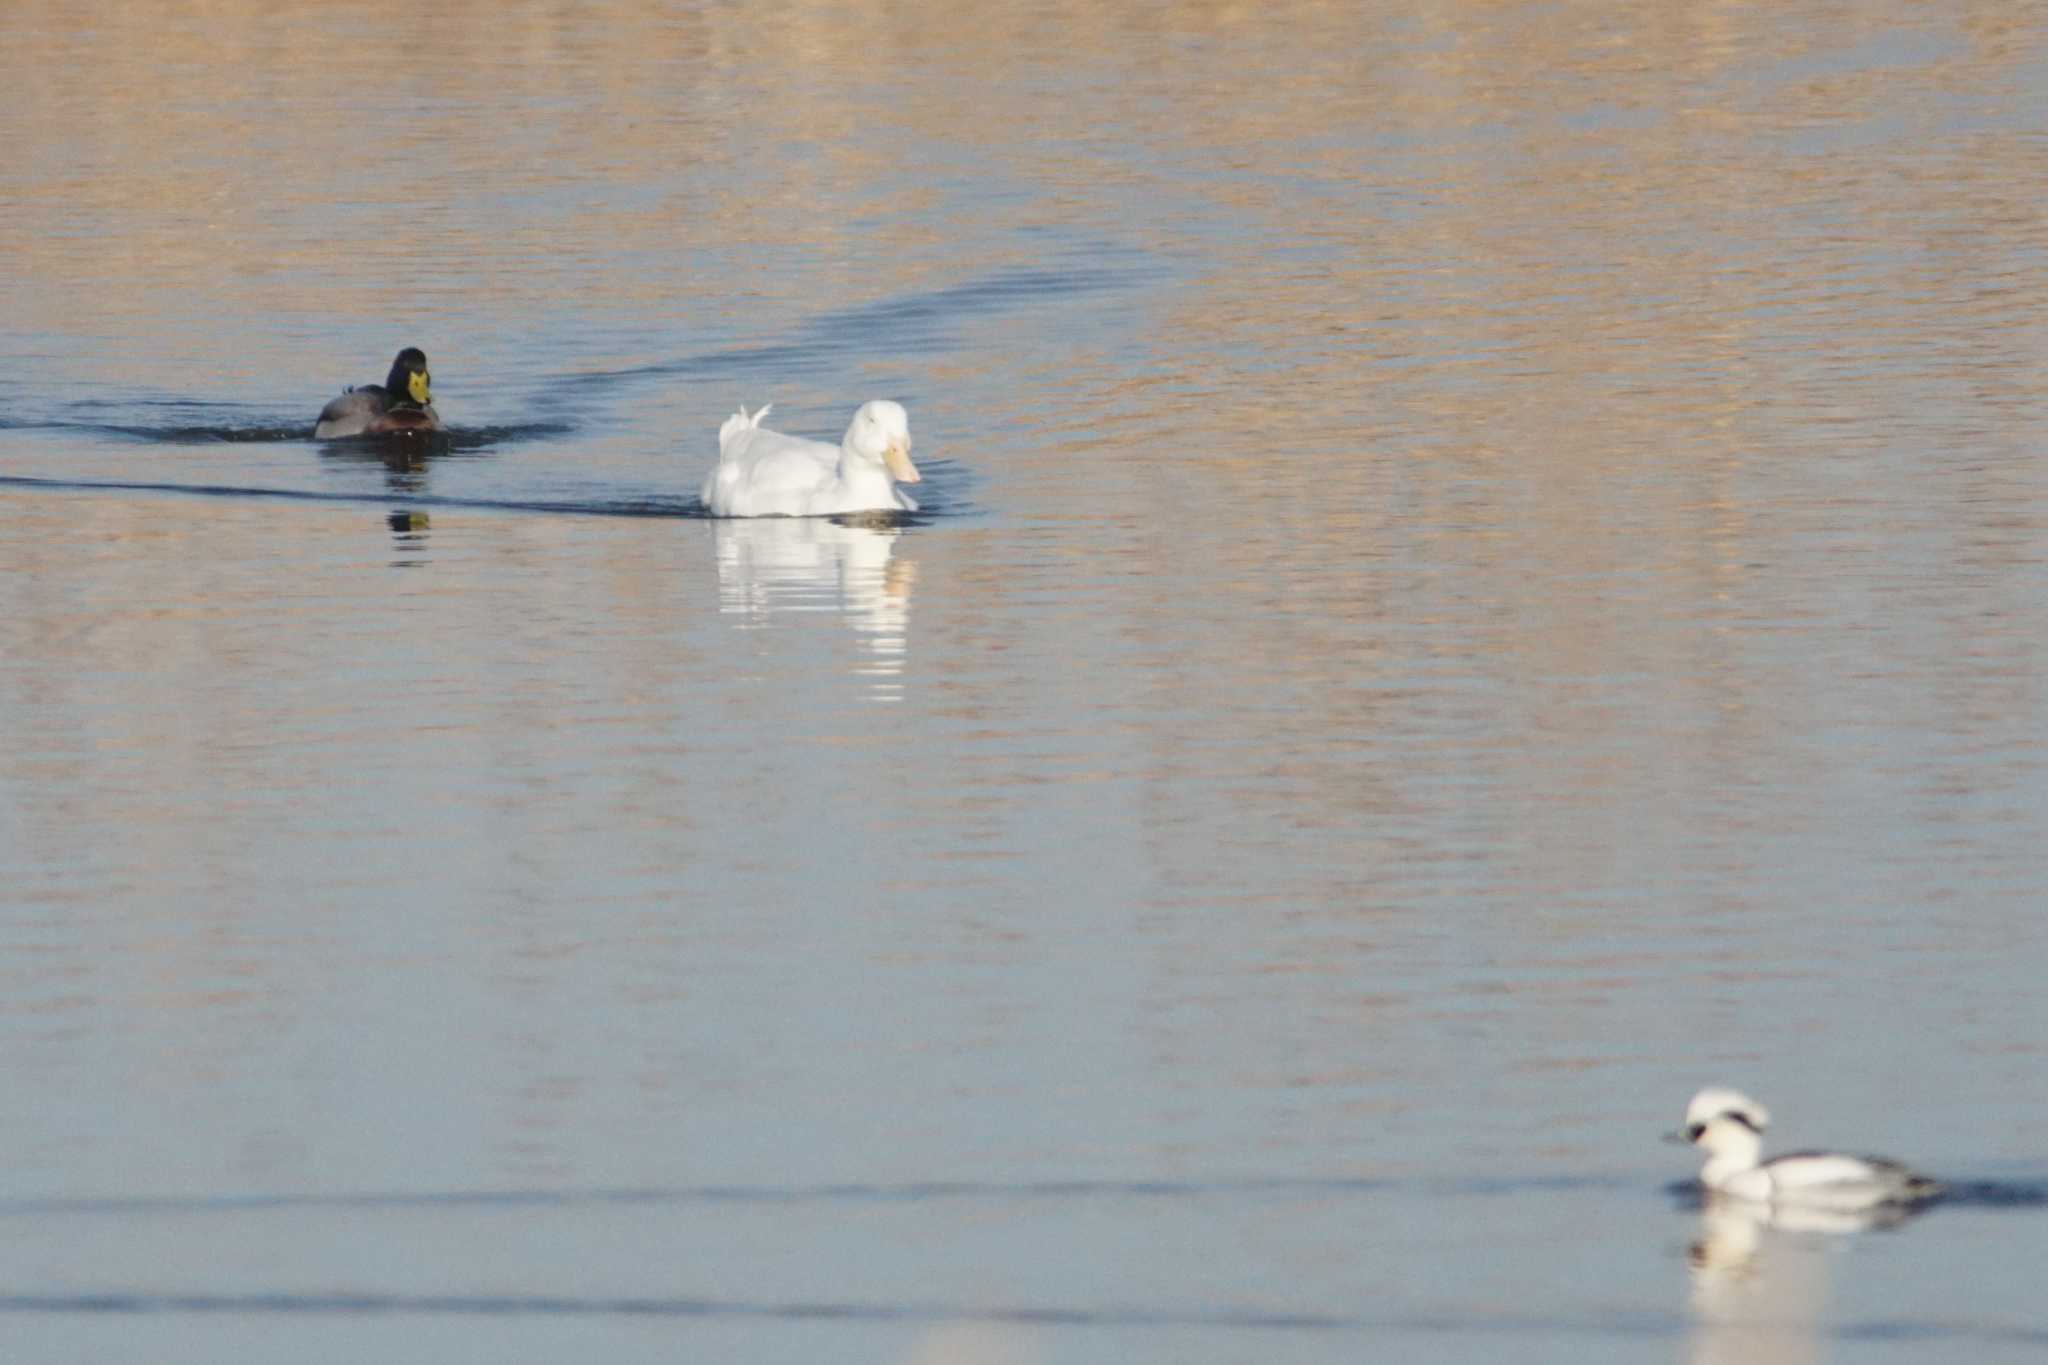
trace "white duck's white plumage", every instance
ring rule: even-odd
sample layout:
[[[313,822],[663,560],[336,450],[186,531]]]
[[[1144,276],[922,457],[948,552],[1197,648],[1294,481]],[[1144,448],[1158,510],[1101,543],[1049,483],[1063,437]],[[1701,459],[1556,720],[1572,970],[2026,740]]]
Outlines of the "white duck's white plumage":
[[[1688,1105],[1682,1138],[1708,1153],[1700,1181],[1709,1190],[1757,1202],[1797,1204],[1843,1210],[1867,1209],[1886,1204],[1911,1204],[1940,1195],[1941,1185],[1886,1159],[1837,1153],[1803,1152],[1762,1160],[1762,1132],[1769,1122],[1768,1110],[1742,1093],[1720,1086],[1699,1091]]]
[[[709,513],[720,517],[814,516],[871,511],[916,510],[918,504],[895,485],[921,481],[909,454],[911,446],[907,415],[900,403],[874,399],[860,406],[839,446],[780,433],[760,426],[772,404],[750,415],[743,408],[720,427],[720,457],[703,482],[701,497]]]

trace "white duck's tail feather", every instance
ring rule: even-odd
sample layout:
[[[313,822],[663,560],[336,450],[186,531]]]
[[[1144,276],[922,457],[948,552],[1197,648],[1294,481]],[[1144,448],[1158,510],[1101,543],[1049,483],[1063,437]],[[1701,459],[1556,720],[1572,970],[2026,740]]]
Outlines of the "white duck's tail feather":
[[[725,458],[733,443],[740,435],[757,429],[772,409],[772,403],[764,405],[750,416],[743,404],[737,413],[722,424],[719,435],[721,460]]]

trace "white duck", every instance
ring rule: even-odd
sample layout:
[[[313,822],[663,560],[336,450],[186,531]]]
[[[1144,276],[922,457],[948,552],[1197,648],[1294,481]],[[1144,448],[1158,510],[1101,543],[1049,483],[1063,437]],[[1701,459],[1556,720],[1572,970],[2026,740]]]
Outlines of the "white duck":
[[[878,510],[915,510],[918,504],[894,485],[921,481],[910,457],[911,440],[905,408],[890,400],[872,400],[860,406],[839,446],[776,432],[760,426],[772,404],[750,415],[743,408],[720,427],[720,459],[706,476],[700,495],[709,513],[719,517],[815,516]]]
[[[1708,1153],[1700,1178],[1707,1190],[1757,1202],[1850,1210],[1919,1203],[1941,1195],[1941,1184],[1888,1160],[1836,1153],[1798,1152],[1763,1161],[1761,1132],[1769,1122],[1768,1110],[1742,1093],[1719,1086],[1700,1090],[1689,1103],[1683,1133],[1672,1134],[1672,1140],[1690,1142]]]

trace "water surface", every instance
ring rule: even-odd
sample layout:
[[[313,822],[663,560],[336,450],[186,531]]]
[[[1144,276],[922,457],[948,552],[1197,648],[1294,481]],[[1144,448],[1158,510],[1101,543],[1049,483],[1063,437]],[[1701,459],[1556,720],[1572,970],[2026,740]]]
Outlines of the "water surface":
[[[0,15],[0,202],[0,729],[0,1152],[0,1306],[13,1359],[1027,1361],[2033,1359],[2048,1342],[2037,1269],[2048,1256],[2044,881],[2048,279],[2048,30],[2027,6],[951,6],[343,7],[290,16],[235,3],[145,15],[35,2]],[[1783,1144],[1872,1147],[1973,1185],[1971,1198],[1861,1235],[1727,1222],[1668,1189],[1693,1163],[1655,1140],[1701,1083],[1737,1083],[1772,1104]],[[926,510],[890,525],[706,521],[694,495],[726,414],[773,399],[778,426],[830,440],[874,396],[909,406]],[[431,356],[446,439],[396,447],[310,441],[318,407],[411,343]]]

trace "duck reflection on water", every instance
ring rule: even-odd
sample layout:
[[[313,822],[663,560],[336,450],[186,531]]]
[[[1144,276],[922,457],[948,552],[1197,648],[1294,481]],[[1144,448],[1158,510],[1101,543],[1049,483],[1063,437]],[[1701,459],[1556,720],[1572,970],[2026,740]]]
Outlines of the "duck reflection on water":
[[[1770,1204],[1706,1192],[1697,1233],[1688,1246],[1689,1306],[1694,1324],[1687,1357],[1696,1365],[1775,1365],[1822,1360],[1828,1353],[1823,1321],[1834,1265],[1851,1263],[1838,1255],[1843,1240],[1856,1234],[1894,1228],[1918,1216],[1922,1209],[1895,1203],[1856,1209]]]
[[[782,613],[836,611],[859,638],[866,657],[855,672],[869,680],[868,699],[882,701],[902,700],[901,676],[907,663],[910,604],[917,571],[915,562],[896,554],[903,531],[882,518],[844,517],[725,519],[713,521],[721,612],[742,618],[748,627],[762,627]]]

